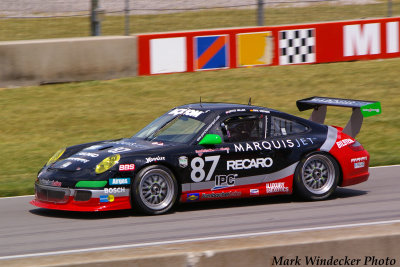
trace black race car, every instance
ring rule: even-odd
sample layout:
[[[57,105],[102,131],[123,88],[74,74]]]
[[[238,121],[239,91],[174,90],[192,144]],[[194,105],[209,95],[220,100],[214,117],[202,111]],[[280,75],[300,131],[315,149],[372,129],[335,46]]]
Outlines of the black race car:
[[[307,199],[322,200],[330,196],[337,186],[348,186],[368,180],[369,153],[354,138],[361,128],[363,117],[381,113],[380,102],[315,97],[297,101],[300,110],[315,109],[309,120],[259,106],[221,103],[199,103],[180,106],[167,112],[130,138],[89,143],[64,148],[55,153],[40,171],[35,184],[35,199],[30,203],[41,208],[77,211],[101,211],[133,208],[148,214],[159,214],[167,212],[178,202],[187,202],[295,193]],[[353,114],[346,128],[323,125],[327,105],[353,107]]]

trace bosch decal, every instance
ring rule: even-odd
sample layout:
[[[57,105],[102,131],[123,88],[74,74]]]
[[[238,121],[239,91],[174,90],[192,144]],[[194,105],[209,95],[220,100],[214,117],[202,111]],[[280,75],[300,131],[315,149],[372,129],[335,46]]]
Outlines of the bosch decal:
[[[118,187],[120,188],[104,188],[104,193],[107,194],[111,194],[122,193],[126,191],[126,188],[122,187]]]

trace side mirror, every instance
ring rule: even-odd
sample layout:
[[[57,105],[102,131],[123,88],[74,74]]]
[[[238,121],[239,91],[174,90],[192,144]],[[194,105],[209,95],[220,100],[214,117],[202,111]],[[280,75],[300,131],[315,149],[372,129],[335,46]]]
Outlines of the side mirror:
[[[203,138],[199,143],[199,145],[212,145],[221,144],[222,142],[222,140],[220,136],[216,134],[206,134]]]

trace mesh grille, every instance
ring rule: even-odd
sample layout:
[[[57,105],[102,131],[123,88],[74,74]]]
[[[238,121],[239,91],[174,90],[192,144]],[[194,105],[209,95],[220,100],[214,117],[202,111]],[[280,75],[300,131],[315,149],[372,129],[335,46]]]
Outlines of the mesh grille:
[[[77,190],[75,194],[74,200],[77,201],[86,201],[90,200],[91,196],[92,196],[92,192],[91,191],[83,190]]]
[[[65,203],[68,201],[69,193],[69,189],[51,187],[35,184],[35,194],[37,199],[41,201],[57,203]]]

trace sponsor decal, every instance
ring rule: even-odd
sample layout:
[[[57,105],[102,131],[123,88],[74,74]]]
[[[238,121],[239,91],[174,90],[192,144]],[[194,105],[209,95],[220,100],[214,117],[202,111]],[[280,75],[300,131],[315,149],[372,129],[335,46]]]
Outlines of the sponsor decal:
[[[337,142],[336,143],[339,149],[340,148],[344,147],[355,142],[354,140],[348,138]]]
[[[113,144],[117,144],[131,147],[142,148],[146,148],[146,146],[138,144],[134,142],[118,141],[114,142],[111,143]]]
[[[250,195],[259,195],[259,190],[257,189],[250,189]]]
[[[233,160],[227,161],[227,170],[239,170],[255,168],[268,168],[272,166],[273,162],[272,158],[268,157],[264,158],[249,159],[239,160]]]
[[[131,183],[130,178],[111,178],[113,179],[109,179],[109,184],[112,185],[127,185]]]
[[[276,183],[267,183],[266,186],[266,193],[272,193],[285,192],[285,193],[289,192],[289,188],[285,186],[285,183],[283,182],[280,182]]]
[[[188,158],[185,156],[181,156],[178,158],[179,166],[182,168],[186,168],[188,165]]]
[[[135,169],[135,165],[133,164],[122,164],[120,165],[119,166],[119,171],[133,171]]]
[[[251,109],[250,112],[254,112],[267,113],[268,113],[269,115],[270,111],[258,109]]]
[[[308,100],[312,102],[323,103],[331,104],[342,105],[356,105],[354,104],[360,103],[360,101],[356,101],[343,99],[337,99],[323,98],[319,98],[317,97],[310,100]]]
[[[195,153],[196,153],[200,156],[204,155],[202,154],[205,153],[220,151],[225,151],[229,154],[230,149],[229,147],[225,147],[223,148],[207,149],[196,150]]]
[[[355,158],[351,159],[351,163],[354,163],[354,169],[361,168],[363,168],[365,166],[365,162],[367,159],[367,157],[365,156],[363,157]]]
[[[147,157],[146,159],[146,163],[157,162],[157,161],[161,161],[165,160],[165,157],[162,157],[159,156],[155,157]]]
[[[239,112],[244,112],[247,110],[245,109],[231,109],[233,110],[229,110],[224,113],[229,114]]]
[[[361,112],[364,117],[368,117],[376,115],[381,114],[381,106],[380,102],[376,102],[374,103],[370,103],[372,104],[365,105],[361,107]]]
[[[63,163],[60,167],[61,168],[65,168],[71,165],[73,163],[71,162],[67,162]]]
[[[238,174],[229,174],[227,175],[216,175],[215,178],[215,187],[212,188],[212,190],[217,190],[222,189],[236,185],[235,184],[235,179],[237,178]]]
[[[202,193],[202,199],[222,198],[233,197],[237,197],[241,196],[241,192],[239,191],[228,191],[230,192],[213,193]]]
[[[94,145],[89,147],[88,147],[82,150],[97,150],[103,147],[103,145]]]
[[[351,159],[351,163],[356,162],[366,161],[367,160],[367,156],[362,157],[356,158]]]
[[[57,187],[61,187],[62,183],[58,181],[52,180],[45,180],[41,179],[40,181],[39,179],[39,183],[42,185],[52,186]]]
[[[68,160],[80,162],[84,163],[88,163],[90,161],[87,159],[79,158],[75,157],[71,157],[66,160]]]
[[[209,130],[219,119],[221,117],[218,115],[207,127],[203,132],[197,139],[197,141],[200,141]]]
[[[187,194],[187,201],[195,201],[199,200],[199,193],[191,193]]]
[[[113,149],[108,150],[109,153],[113,153],[114,154],[124,152],[131,151],[131,149],[130,148],[122,147],[118,147]]]
[[[361,168],[363,168],[365,166],[365,162],[357,162],[355,163],[354,164],[354,169]]]
[[[192,109],[188,109],[182,108],[184,109],[175,109],[168,113],[168,114],[176,116],[179,115],[185,115],[191,117],[197,118],[199,116],[205,112],[203,111],[201,111]]]
[[[115,199],[116,198],[112,195],[100,195],[100,199],[99,200],[104,203],[105,202],[113,202]]]
[[[164,144],[161,142],[152,142],[153,145],[163,146]]]
[[[99,154],[88,152],[80,152],[78,153],[77,154],[77,155],[82,156],[92,157],[95,158],[99,156]]]
[[[105,194],[109,194],[122,193],[126,191],[126,188],[120,187],[116,188],[104,188],[104,192]]]
[[[247,142],[244,144],[234,144],[235,150],[235,152],[243,152],[254,151],[271,150],[289,148],[297,148],[314,144],[314,140],[317,138],[297,138],[295,139],[289,139],[277,140],[257,142]]]

